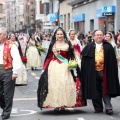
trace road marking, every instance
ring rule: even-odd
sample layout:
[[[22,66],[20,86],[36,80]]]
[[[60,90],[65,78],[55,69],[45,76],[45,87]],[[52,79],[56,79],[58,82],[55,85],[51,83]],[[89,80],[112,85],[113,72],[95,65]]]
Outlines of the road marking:
[[[39,80],[41,78],[39,77],[35,77],[35,79]]]
[[[80,118],[76,118],[79,120],[84,120],[86,119]]]
[[[13,108],[12,111],[12,113],[18,113],[17,110],[17,108]]]
[[[37,98],[16,98],[12,100],[16,101],[27,100],[37,100]]]
[[[37,111],[31,110],[20,110],[21,112],[25,111],[23,112],[28,112],[30,113],[23,114],[11,115],[12,116],[22,116],[29,115],[37,113]],[[17,111],[17,113],[18,113],[18,112]]]
[[[36,74],[32,72],[31,71],[31,75],[36,76]]]
[[[31,75],[36,79],[39,80],[40,78],[40,76],[38,76],[32,71],[30,71]]]

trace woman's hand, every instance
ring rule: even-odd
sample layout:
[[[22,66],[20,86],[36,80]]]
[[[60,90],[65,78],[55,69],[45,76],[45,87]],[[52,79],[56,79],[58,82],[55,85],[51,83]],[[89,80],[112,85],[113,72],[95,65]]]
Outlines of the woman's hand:
[[[45,70],[42,70],[41,72],[41,76],[42,75]]]
[[[80,59],[81,57],[80,53],[76,50],[74,50],[75,54],[77,54],[77,55]]]

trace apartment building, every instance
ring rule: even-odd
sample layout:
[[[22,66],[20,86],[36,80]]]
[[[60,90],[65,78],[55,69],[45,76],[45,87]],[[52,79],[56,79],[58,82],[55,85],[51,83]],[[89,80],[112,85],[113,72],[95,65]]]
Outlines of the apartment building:
[[[23,0],[24,2],[24,10],[23,8],[24,12],[23,16],[24,20],[23,27],[23,31],[29,33],[34,33],[36,31],[35,22],[35,17],[36,13],[35,9],[36,5],[36,1],[34,0]]]
[[[5,8],[5,2],[8,0],[0,0],[0,27],[6,27],[6,20],[5,11],[6,13]]]
[[[15,5],[15,27],[14,31],[17,32],[23,32],[24,28],[25,30],[24,25],[24,0],[16,0]]]
[[[15,0],[7,0],[5,3],[6,19],[6,27],[8,32],[10,32],[11,30],[11,32],[15,30]]]
[[[36,18],[35,16],[36,24],[36,32],[44,31],[43,30],[43,26],[44,16],[44,3],[43,5],[42,0],[36,0]]]
[[[24,0],[7,0],[4,2],[4,6],[6,7],[4,7],[6,19],[6,27],[8,32],[14,32],[22,30],[23,26],[24,19],[23,18],[23,10]]]

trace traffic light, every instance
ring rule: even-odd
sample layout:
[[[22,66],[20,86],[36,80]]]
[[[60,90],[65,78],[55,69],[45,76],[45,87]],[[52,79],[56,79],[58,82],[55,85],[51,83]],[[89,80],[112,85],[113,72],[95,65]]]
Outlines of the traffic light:
[[[58,19],[56,19],[55,22],[56,26],[58,26]]]

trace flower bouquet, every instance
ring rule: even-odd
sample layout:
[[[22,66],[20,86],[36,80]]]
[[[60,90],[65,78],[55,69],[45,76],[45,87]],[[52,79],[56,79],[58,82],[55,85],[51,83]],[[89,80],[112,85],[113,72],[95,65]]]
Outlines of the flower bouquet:
[[[27,60],[27,57],[25,56],[23,56],[22,59],[23,65],[24,63],[26,67]]]
[[[44,53],[46,54],[46,50],[45,49],[41,44],[37,44],[37,49],[40,56],[42,51]]]
[[[68,64],[68,68],[71,69],[72,69],[76,68],[78,64],[76,60],[70,60]]]

